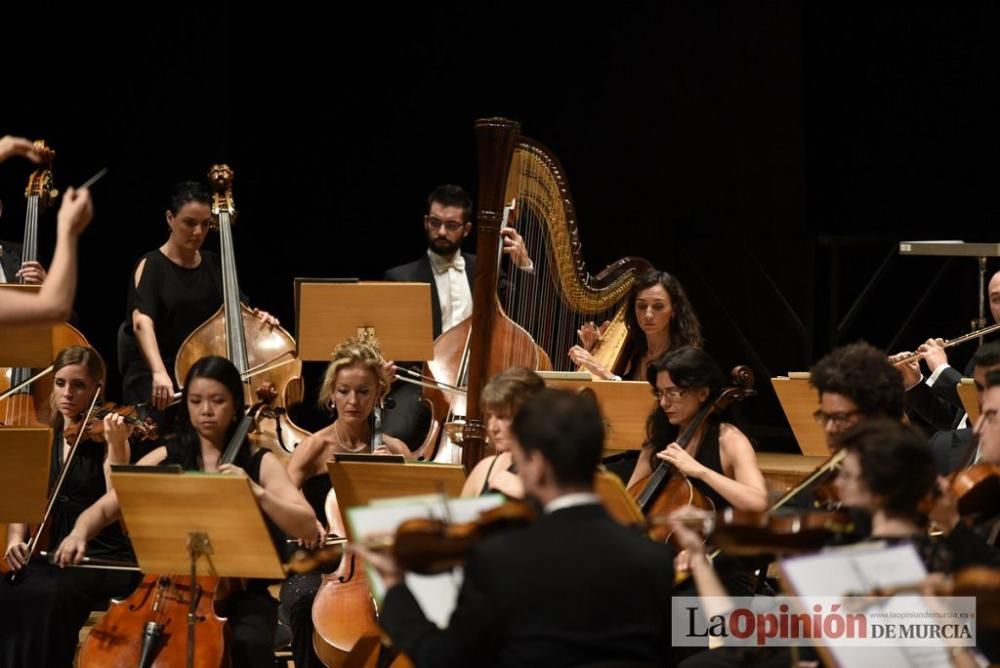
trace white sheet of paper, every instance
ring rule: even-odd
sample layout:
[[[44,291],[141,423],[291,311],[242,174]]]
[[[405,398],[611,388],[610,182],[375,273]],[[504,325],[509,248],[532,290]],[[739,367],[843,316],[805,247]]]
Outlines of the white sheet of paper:
[[[922,581],[927,574],[923,563],[913,546],[908,544],[892,547],[874,545],[869,550],[862,546],[828,550],[818,554],[782,560],[781,566],[789,591],[803,598],[808,608],[813,597],[853,595],[862,595],[875,589],[910,585]],[[915,665],[924,668],[951,668],[950,654],[943,648],[890,647],[864,648],[835,646],[827,648],[837,665],[843,668],[908,668]],[[893,602],[902,597],[892,597],[883,608],[888,611],[893,610]],[[908,610],[913,610],[913,595],[907,597]]]
[[[420,518],[443,519],[445,514],[440,497],[412,497],[404,499],[394,499],[371,506],[348,508],[347,519],[353,535],[362,543],[369,537],[395,533],[396,528],[406,520]],[[424,576],[408,573],[405,577],[406,584],[429,620],[441,628],[445,628],[455,607],[462,580],[461,568],[452,572],[433,576]],[[499,495],[447,500],[449,520],[456,523],[475,521],[481,513],[503,504],[505,498]],[[384,583],[376,571],[365,564],[366,570],[373,595],[380,606],[385,594]]]

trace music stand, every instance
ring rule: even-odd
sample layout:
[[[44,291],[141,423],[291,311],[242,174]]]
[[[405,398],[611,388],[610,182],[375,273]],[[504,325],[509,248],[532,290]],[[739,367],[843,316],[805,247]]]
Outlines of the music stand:
[[[182,473],[137,473],[112,471],[111,477],[141,572],[167,575],[189,575],[194,588],[199,564],[207,569],[207,576],[220,577],[282,579],[285,573],[247,477],[197,472]],[[191,607],[188,618],[188,665],[193,666],[197,596],[191,596]]]
[[[974,379],[962,378],[960,383],[957,385],[956,390],[963,406],[968,416],[968,427],[972,428],[979,417],[980,413],[978,394],[976,389]]]
[[[772,385],[802,453],[808,455],[828,457],[830,453],[827,445],[825,432],[813,416],[818,404],[817,392],[808,381],[808,372],[797,372],[785,377],[776,377],[771,379]]]
[[[418,361],[433,359],[433,338],[430,284],[398,282],[334,282],[295,278],[295,290],[298,355],[304,361],[329,361],[332,352],[341,341],[352,336],[376,337],[386,359]]]
[[[422,462],[391,463],[348,461],[334,461],[327,462],[327,469],[341,509],[367,505],[373,501],[388,498],[430,495],[434,494],[449,497],[459,497],[465,481],[464,468],[459,464],[442,464]]]
[[[656,408],[656,401],[647,382],[637,381],[611,381],[584,379],[572,380],[561,378],[556,374],[551,376],[546,372],[540,372],[548,387],[578,392],[585,389],[592,391],[596,398],[604,418],[606,431],[605,450],[612,452],[641,449],[646,439],[646,423],[649,416]]]
[[[615,474],[601,470],[594,476],[595,492],[600,499],[602,504],[610,516],[619,523],[628,526],[636,526],[645,523],[645,517],[635,500],[629,495],[621,479]]]
[[[899,246],[900,255],[915,255],[957,257],[971,257],[976,259],[978,264],[979,316],[973,324],[973,329],[979,329],[987,326],[987,320],[985,315],[987,298],[987,257],[1000,257],[1000,243],[967,243],[960,240],[938,240],[936,241],[900,241]],[[984,340],[980,336],[980,346]]]
[[[39,521],[44,512],[48,498],[48,488],[50,465],[50,453],[53,436],[51,428],[5,427],[0,430],[0,522],[4,525],[12,523],[29,523]]]
[[[0,366],[14,368],[46,368],[51,364],[54,356],[53,333],[53,325],[6,325],[0,329]],[[6,290],[34,293],[39,291],[40,285],[0,284],[0,291]],[[0,299],[4,298],[0,292]]]

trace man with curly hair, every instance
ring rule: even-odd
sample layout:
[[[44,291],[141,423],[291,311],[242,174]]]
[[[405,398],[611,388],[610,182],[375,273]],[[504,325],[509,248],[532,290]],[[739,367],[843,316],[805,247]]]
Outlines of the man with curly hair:
[[[903,419],[904,401],[904,387],[901,373],[890,363],[886,354],[866,342],[857,342],[834,350],[818,361],[810,370],[810,382],[819,393],[819,408],[813,415],[826,434],[828,446],[832,451],[836,449],[834,442],[837,434],[867,419],[882,417],[899,421]]]

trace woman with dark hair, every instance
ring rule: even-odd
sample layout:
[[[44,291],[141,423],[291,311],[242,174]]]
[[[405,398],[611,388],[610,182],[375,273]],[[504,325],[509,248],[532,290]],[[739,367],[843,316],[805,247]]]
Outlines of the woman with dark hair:
[[[28,525],[11,523],[7,528],[6,566],[14,572],[28,566],[27,577],[16,586],[0,580],[0,666],[69,666],[73,659],[79,632],[91,610],[111,599],[126,595],[136,582],[135,574],[113,571],[55,568],[46,564],[28,564]],[[118,414],[104,417],[104,443],[83,436],[78,445],[52,513],[48,541],[39,546],[46,551],[56,547],[70,531],[81,513],[108,491],[110,464],[128,464],[130,451],[128,440],[130,429]],[[79,421],[101,389],[105,376],[105,364],[94,350],[83,346],[63,349],[55,359],[52,401],[54,438],[52,443],[49,489],[51,495],[70,455],[73,441],[65,437],[66,429]],[[102,559],[135,561],[130,545],[118,524],[110,524],[91,536],[86,548],[91,555]]]
[[[648,378],[659,406],[647,420],[647,438],[630,480],[629,486],[649,475],[661,460],[673,465],[680,473],[688,477],[696,488],[712,500],[718,509],[731,506],[739,510],[762,511],[768,509],[766,484],[757,463],[755,452],[749,440],[738,428],[714,415],[703,422],[684,449],[675,440],[687,429],[703,406],[716,398],[721,390],[723,377],[714,361],[703,350],[687,346],[673,349],[651,365]]]
[[[178,464],[186,470],[226,473],[246,476],[276,541],[284,539],[276,529],[303,540],[314,540],[316,535],[316,518],[311,508],[290,480],[283,466],[269,450],[261,448],[253,452],[246,443],[233,464],[222,464],[220,460],[245,410],[240,374],[230,361],[222,357],[210,356],[201,359],[192,366],[185,381],[175,435],[138,461],[140,465]],[[277,605],[268,592],[266,581],[250,581],[243,591],[233,594],[225,601],[223,614],[228,617],[233,639],[232,654],[234,666],[273,666],[273,640],[277,622]],[[120,518],[122,512],[113,488],[83,513],[56,553],[56,560],[62,565],[78,563],[87,552],[87,541],[104,527]]]
[[[123,401],[127,404],[150,403],[162,411],[171,401],[175,390],[174,364],[177,353],[186,338],[221,307],[223,300],[222,272],[219,255],[202,249],[212,222],[212,196],[201,183],[183,182],[176,185],[164,215],[171,234],[163,245],[141,257],[133,272],[133,280],[129,282],[126,320],[119,330],[119,369],[123,376]],[[265,312],[255,309],[255,314],[266,323],[277,326],[278,320]]]
[[[700,348],[702,344],[700,323],[679,281],[669,273],[651,269],[638,277],[629,295],[625,310],[625,319],[628,335],[616,369],[607,369],[590,354],[608,323],[599,328],[592,322],[586,324],[578,331],[582,343],[570,349],[569,356],[572,361],[598,377],[607,380],[626,378],[634,380],[646,380],[646,368],[656,359],[671,349],[683,346]]]
[[[524,497],[523,483],[516,473],[511,452],[511,444],[514,437],[511,430],[513,420],[522,405],[545,388],[544,380],[534,372],[525,368],[511,368],[496,375],[484,386],[481,397],[488,439],[496,454],[481,459],[469,474],[461,493],[463,497],[477,496],[491,492],[499,492],[510,498],[520,499]]]

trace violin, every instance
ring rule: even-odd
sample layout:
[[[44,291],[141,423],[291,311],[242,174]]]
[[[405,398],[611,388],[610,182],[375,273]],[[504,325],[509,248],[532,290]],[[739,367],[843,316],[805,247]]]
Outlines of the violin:
[[[475,521],[464,523],[450,523],[440,520],[422,518],[407,520],[397,528],[392,546],[393,555],[402,569],[422,575],[433,575],[446,572],[462,564],[472,547],[481,540],[502,531],[527,525],[537,520],[537,512],[524,501],[508,501],[502,505],[484,512]]]
[[[842,511],[782,512],[748,512],[729,508],[716,515],[711,534],[711,543],[728,554],[736,556],[780,555],[813,552],[838,541],[853,532],[854,526],[849,516]]]
[[[63,432],[64,438],[70,441],[74,441],[81,430],[83,431],[83,440],[89,440],[99,442],[105,442],[105,438],[103,418],[110,414],[122,415],[126,424],[134,428],[133,436],[142,440],[155,440],[159,438],[158,427],[152,418],[142,418],[135,415],[135,406],[118,406],[112,402],[108,402],[99,407],[95,407],[88,417],[78,416],[77,421],[66,427]]]

